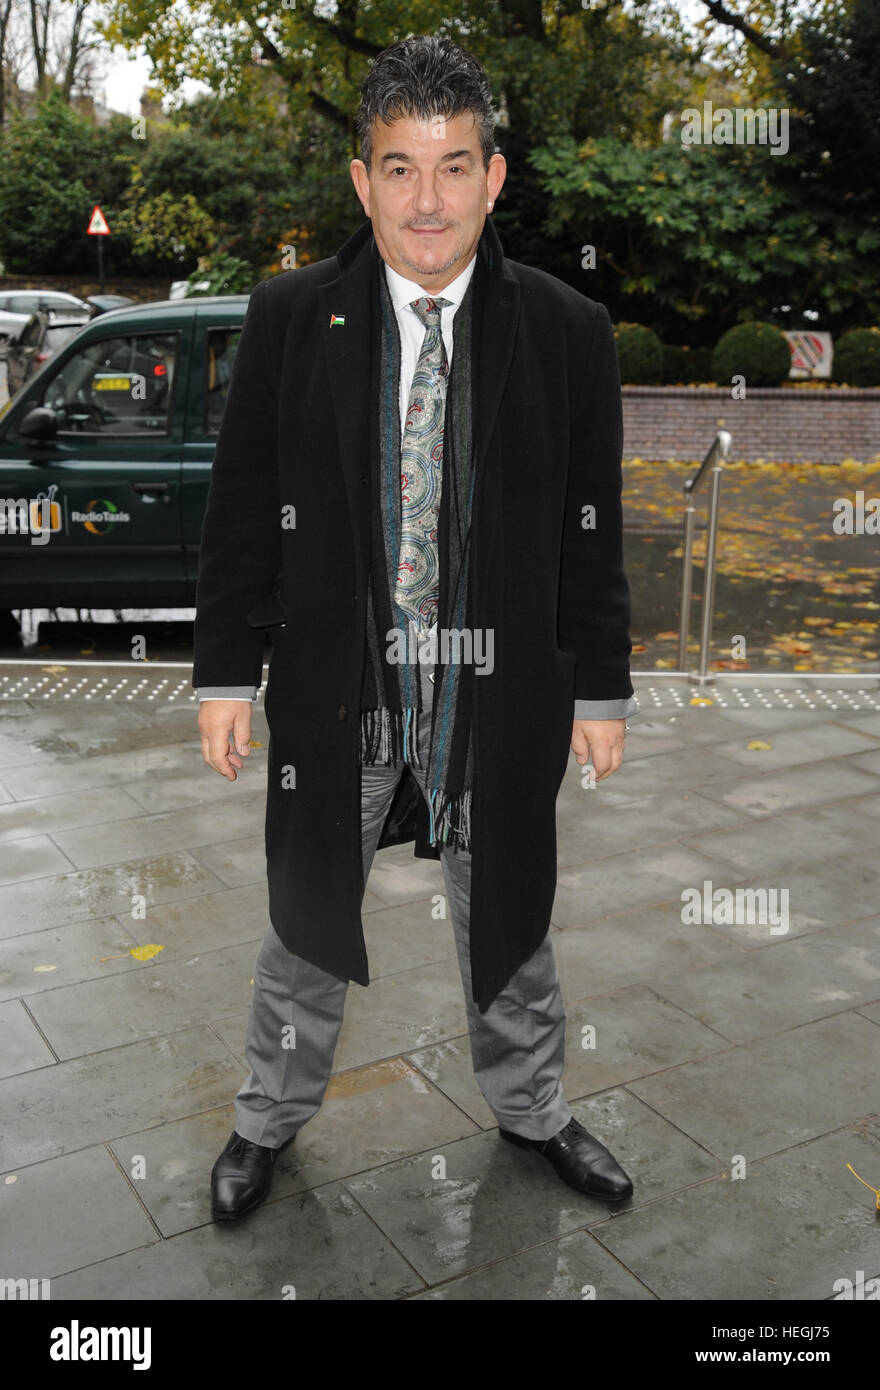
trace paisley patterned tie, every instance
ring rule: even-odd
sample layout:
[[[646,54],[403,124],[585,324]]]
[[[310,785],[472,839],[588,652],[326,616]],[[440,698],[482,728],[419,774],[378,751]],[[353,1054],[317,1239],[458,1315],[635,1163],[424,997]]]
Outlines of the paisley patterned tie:
[[[401,533],[397,577],[396,601],[403,613],[414,620],[423,633],[436,624],[439,598],[439,577],[437,539],[442,480],[444,418],[448,372],[448,363],[440,327],[441,309],[452,302],[441,298],[420,297],[410,305],[426,329],[410,390],[401,449]]]

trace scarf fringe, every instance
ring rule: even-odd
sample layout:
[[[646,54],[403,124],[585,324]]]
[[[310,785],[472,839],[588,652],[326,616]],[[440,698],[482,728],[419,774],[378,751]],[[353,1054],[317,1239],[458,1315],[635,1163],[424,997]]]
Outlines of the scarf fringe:
[[[404,761],[422,767],[416,743],[417,712],[412,706],[400,711],[382,708],[361,711],[361,759],[364,764],[373,765],[378,761],[384,765],[397,766],[402,756]],[[429,793],[430,843],[453,844],[456,849],[471,853],[471,815],[472,791],[469,787],[456,795],[447,795],[442,788],[436,787]]]

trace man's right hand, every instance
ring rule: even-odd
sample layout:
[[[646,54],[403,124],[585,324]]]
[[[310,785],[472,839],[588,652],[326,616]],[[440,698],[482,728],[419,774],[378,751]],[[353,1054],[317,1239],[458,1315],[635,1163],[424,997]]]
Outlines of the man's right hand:
[[[251,700],[218,700],[212,699],[201,701],[198,722],[201,739],[203,760],[212,768],[231,781],[237,780],[236,768],[241,769],[243,765],[241,758],[248,756],[251,727]],[[230,749],[230,738],[234,746]]]

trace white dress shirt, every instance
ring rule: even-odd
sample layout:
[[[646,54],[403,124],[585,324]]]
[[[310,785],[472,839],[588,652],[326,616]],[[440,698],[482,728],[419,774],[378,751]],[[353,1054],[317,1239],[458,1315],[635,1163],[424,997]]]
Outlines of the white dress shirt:
[[[453,348],[453,322],[455,314],[465,295],[475,268],[476,253],[462,272],[448,286],[438,292],[424,287],[412,280],[404,277],[385,262],[386,281],[400,332],[401,348],[400,389],[401,437],[403,435],[410,390],[426,330],[411,306],[414,300],[423,297],[448,299],[451,303],[441,310],[441,330],[448,362],[451,368]]]

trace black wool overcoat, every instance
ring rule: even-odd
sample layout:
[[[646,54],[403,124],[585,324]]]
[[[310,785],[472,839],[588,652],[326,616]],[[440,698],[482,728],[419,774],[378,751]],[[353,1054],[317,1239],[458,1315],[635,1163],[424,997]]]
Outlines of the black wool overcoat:
[[[369,984],[362,918],[359,708],[365,649],[370,530],[372,228],[368,220],[334,257],[261,281],[250,296],[217,443],[201,544],[193,683],[196,687],[260,685],[267,628],[272,642],[265,706],[270,732],[266,838],[271,923],[289,950],[338,977]],[[542,271],[507,259],[488,218],[476,253],[485,258],[483,310],[476,328],[473,365],[478,413],[471,546],[474,627],[494,631],[494,670],[474,678],[474,776],[470,942],[474,999],[484,1012],[548,931],[556,884],[556,799],[569,755],[575,701],[629,697],[629,592],[622,561],[621,480],[622,429],[619,373],[607,309]],[[406,768],[379,845],[414,842],[415,856],[439,857],[429,842],[427,806]]]

